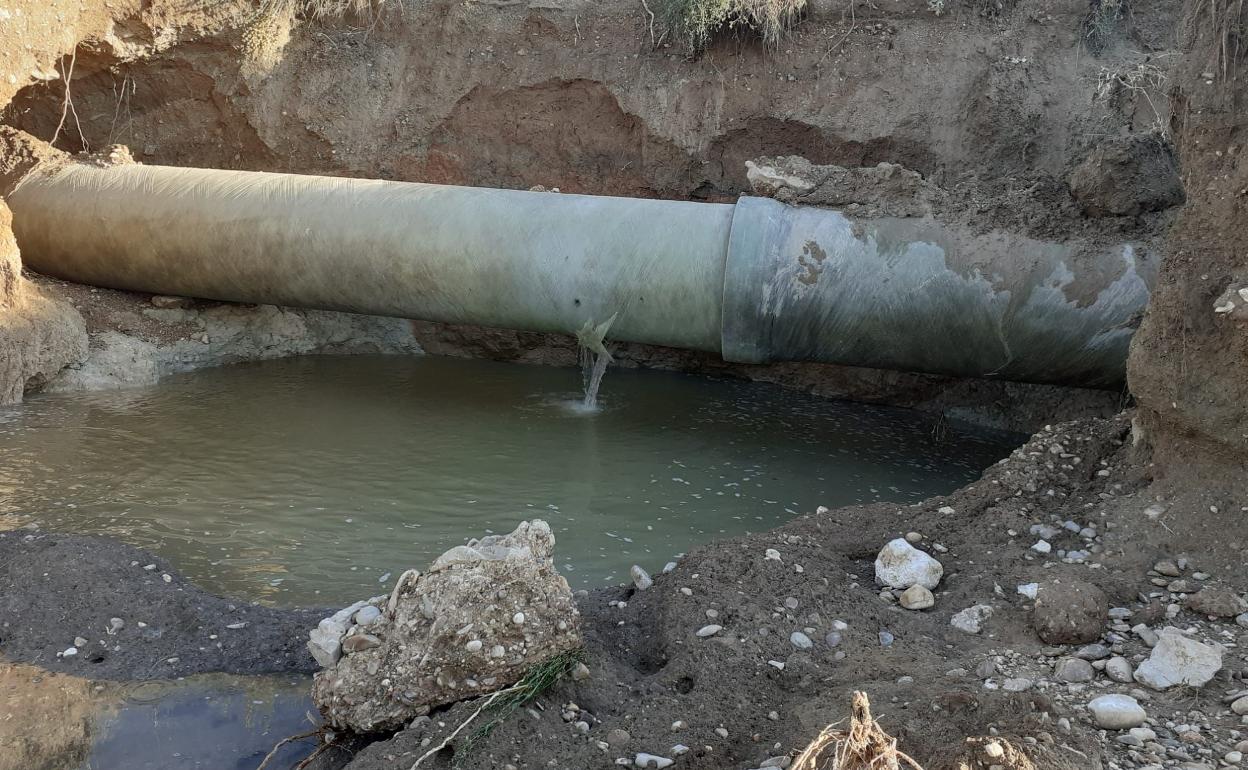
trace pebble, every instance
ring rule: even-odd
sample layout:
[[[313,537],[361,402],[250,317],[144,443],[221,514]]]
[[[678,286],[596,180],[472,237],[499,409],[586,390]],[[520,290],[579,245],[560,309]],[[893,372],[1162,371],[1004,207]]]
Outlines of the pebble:
[[[1060,681],[1070,683],[1083,683],[1092,681],[1096,675],[1092,666],[1087,660],[1075,657],[1061,658],[1057,663],[1054,670],[1054,677]]]
[[[1146,712],[1133,697],[1120,694],[1108,694],[1096,698],[1089,702],[1088,707],[1097,725],[1103,729],[1116,730],[1123,730],[1140,726],[1146,719]]]
[[[1239,764],[1243,758],[1243,753],[1237,750],[1234,750],[1224,755],[1223,759],[1229,764]]]
[[[606,740],[609,745],[616,747],[624,746],[632,740],[631,734],[627,731],[619,728],[611,729],[607,734]]]
[[[1008,678],[1004,680],[1002,687],[1006,692],[1024,692],[1031,689],[1034,683],[1030,679],[1019,677],[1017,678]]]
[[[74,638],[74,646],[80,648],[87,646],[88,640],[83,637],[79,636]]]
[[[842,640],[842,634],[838,632],[834,631],[825,635],[825,643],[831,648],[835,648],[841,644]]]
[[[646,753],[639,753],[635,756],[634,763],[635,767],[646,768],[652,767],[657,768],[664,768],[668,767],[674,763],[672,759]]]
[[[1041,539],[1031,546],[1031,550],[1035,551],[1042,554],[1049,554],[1052,550],[1052,545],[1046,540]]]
[[[1111,680],[1120,683],[1129,683],[1133,681],[1133,676],[1134,672],[1130,663],[1126,658],[1119,656],[1115,656],[1107,661],[1105,665],[1105,673]]]
[[[890,646],[895,642],[895,637],[890,631],[879,631],[878,636],[880,645],[886,647]]]
[[[810,650],[813,646],[813,642],[806,634],[800,631],[794,631],[790,637],[790,641],[793,646],[800,650]]]
[[[357,611],[354,616],[354,620],[358,625],[367,626],[377,621],[381,616],[381,610],[377,607],[372,605],[368,605]]]
[[[1237,715],[1248,715],[1248,696],[1244,696],[1234,701],[1231,705],[1231,711]]]
[[[1111,655],[1110,649],[1103,644],[1097,643],[1093,643],[1084,646],[1076,652],[1076,656],[1085,660],[1098,660],[1106,658]]]
[[[677,744],[670,748],[670,753],[676,756],[680,756],[685,754],[690,751],[689,747],[682,744]]]
[[[1028,599],[1035,600],[1038,594],[1039,588],[1039,583],[1034,583],[1021,584],[1016,587],[1016,592]]]
[[[483,645],[482,641],[474,639],[469,641],[465,646],[466,650],[473,653],[478,652],[482,649]]]
[[[1161,690],[1180,684],[1199,688],[1212,679],[1222,667],[1223,648],[1219,645],[1206,644],[1187,637],[1178,629],[1167,627],[1161,631],[1150,655],[1136,670],[1134,676],[1137,681],[1153,689]]]
[[[638,591],[643,591],[647,590],[653,586],[653,581],[649,574],[639,565],[633,565],[630,569],[630,575],[635,586]]]
[[[706,638],[714,635],[718,633],[722,630],[722,626],[714,624],[709,624],[699,629],[695,634],[698,638]]]
[[[114,617],[109,619],[109,625],[106,633],[109,635],[114,635],[119,631],[124,628],[125,624],[124,620],[118,617]]]
[[[922,541],[923,537],[920,533],[914,532],[913,531],[906,533],[905,538],[909,543],[914,544]]]
[[[512,620],[513,624],[518,625],[523,625],[526,620],[525,614],[522,612],[518,612],[513,615]]]
[[[61,657],[66,658],[76,656],[78,653],[78,649],[74,647],[69,647],[61,653]]]
[[[971,634],[978,634],[982,629],[983,623],[993,615],[993,608],[989,605],[979,604],[956,613],[951,619],[950,625],[956,629]]]
[[[678,567],[677,562],[672,561],[666,563],[661,571],[665,574],[669,573],[673,571]]]
[[[767,560],[782,561],[780,553],[775,549],[766,549],[764,557],[766,561]]]
[[[714,731],[719,737],[724,739],[728,738],[729,733],[727,729],[723,727],[717,727]]]

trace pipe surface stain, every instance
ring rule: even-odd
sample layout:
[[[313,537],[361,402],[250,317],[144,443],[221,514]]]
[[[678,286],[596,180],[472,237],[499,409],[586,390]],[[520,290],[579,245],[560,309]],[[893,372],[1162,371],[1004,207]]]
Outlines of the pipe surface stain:
[[[371,356],[302,358],[233,366],[172,377],[152,387],[97,393],[33,396],[23,406],[0,409],[0,520],[38,524],[46,529],[112,536],[162,554],[192,580],[213,592],[283,605],[339,605],[388,590],[388,581],[409,568],[423,569],[436,555],[468,538],[511,531],[521,519],[546,518],[557,534],[557,564],[575,587],[624,582],[634,562],[653,572],[697,543],[772,527],[815,508],[885,500],[908,504],[961,487],[1020,443],[1023,436],[947,425],[919,412],[825,400],[765,385],[718,381],[659,371],[616,369],[605,380],[598,410],[586,415],[565,407],[579,398],[577,370],[455,359]]]

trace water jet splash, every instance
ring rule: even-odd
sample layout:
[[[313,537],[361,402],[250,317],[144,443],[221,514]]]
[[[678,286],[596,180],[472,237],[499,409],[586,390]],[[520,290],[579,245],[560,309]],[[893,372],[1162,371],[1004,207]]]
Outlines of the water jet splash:
[[[595,325],[592,320],[587,320],[584,326],[576,333],[580,354],[584,392],[581,410],[590,414],[598,409],[598,392],[607,367],[613,359],[605,345],[605,336],[619,314],[615,313],[603,323]]]

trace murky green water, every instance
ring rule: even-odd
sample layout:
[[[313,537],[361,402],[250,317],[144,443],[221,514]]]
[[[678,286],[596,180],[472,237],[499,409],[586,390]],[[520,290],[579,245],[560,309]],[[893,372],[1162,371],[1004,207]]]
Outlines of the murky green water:
[[[816,507],[880,500],[911,502],[964,485],[1020,441],[1019,436],[945,426],[934,436],[933,418],[913,412],[826,401],[764,385],[723,382],[655,371],[610,370],[603,384],[600,413],[580,416],[565,405],[578,397],[579,371],[437,358],[362,357],[296,359],[228,367],[171,378],[154,387],[102,393],[35,397],[19,408],[0,409],[0,520],[6,514],[59,530],[112,535],[163,554],[192,579],[213,591],[289,604],[337,604],[380,593],[391,575],[425,564],[448,547],[484,533],[508,531],[526,517],[550,520],[558,536],[557,560],[575,586],[624,581],[633,562],[654,570],[691,546],[718,536],[761,530]]]

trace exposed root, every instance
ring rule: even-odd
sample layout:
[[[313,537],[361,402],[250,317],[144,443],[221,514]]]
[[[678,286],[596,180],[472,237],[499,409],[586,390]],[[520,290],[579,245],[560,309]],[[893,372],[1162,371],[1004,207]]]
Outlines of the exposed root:
[[[904,766],[914,770],[924,770],[915,760],[897,749],[896,741],[883,730],[871,715],[869,699],[865,693],[857,691],[853,694],[850,723],[848,731],[837,729],[835,724],[827,726],[794,761],[791,770],[901,770]]]
[[[268,754],[264,758],[258,766],[256,770],[264,770],[269,763],[277,754],[282,747],[293,742],[316,736],[323,736],[325,729],[324,727],[319,727],[315,729],[304,733],[285,738],[278,742]],[[324,741],[320,741],[321,744],[305,762],[310,762],[310,760],[319,754],[329,744]],[[301,768],[306,766],[303,762],[297,767]]]

